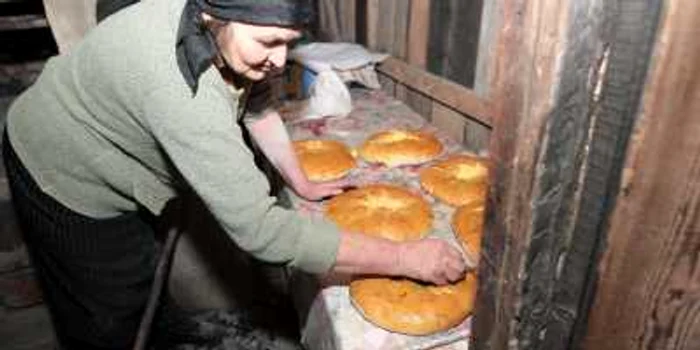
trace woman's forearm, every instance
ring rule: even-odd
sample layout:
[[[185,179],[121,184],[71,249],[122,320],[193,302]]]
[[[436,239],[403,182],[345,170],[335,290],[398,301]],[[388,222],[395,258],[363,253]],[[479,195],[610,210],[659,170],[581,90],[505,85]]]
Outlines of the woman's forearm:
[[[279,172],[287,183],[296,189],[302,186],[307,180],[299,164],[293,149],[290,138],[278,112],[270,110],[262,119],[251,122],[247,125],[252,137],[265,155],[272,164]]]
[[[365,235],[345,232],[341,236],[341,241],[333,271],[348,274],[371,274],[391,276],[402,276],[438,284],[444,284],[456,281],[462,278],[466,270],[465,262],[460,252],[442,239],[430,238],[415,241],[397,242]]]
[[[400,261],[400,244],[385,239],[377,238],[365,235],[345,232],[341,236],[341,241],[333,271],[348,274],[375,274],[395,276],[401,274]]]

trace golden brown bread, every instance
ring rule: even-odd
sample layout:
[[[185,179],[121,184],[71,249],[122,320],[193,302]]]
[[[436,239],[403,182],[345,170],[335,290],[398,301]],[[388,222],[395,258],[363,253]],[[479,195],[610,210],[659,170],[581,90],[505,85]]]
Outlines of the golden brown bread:
[[[421,238],[425,236],[431,227],[433,218],[432,210],[428,203],[419,195],[397,186],[380,184],[375,184],[358,188],[341,194],[331,199],[326,205],[326,215],[344,230],[378,236],[397,241],[402,241]]]
[[[405,279],[368,278],[353,281],[350,286],[350,295],[354,305],[367,320],[385,329],[396,332],[413,335],[426,335],[446,330],[456,326],[472,312],[473,308],[477,283],[475,273],[468,273],[465,279],[455,284],[443,286],[425,285]]]
[[[328,181],[341,178],[348,174],[349,171],[355,167],[356,162],[346,146],[342,143],[334,140],[300,140],[293,142],[293,146],[298,157],[302,169],[310,181],[317,182]]]
[[[392,166],[419,164],[432,160],[442,152],[443,147],[439,140],[433,135],[429,133],[420,131],[400,130],[390,130],[377,133],[369,137],[363,144],[359,150],[360,155],[368,162],[373,163],[381,163]]]
[[[423,169],[420,174],[420,181],[423,188],[428,192],[437,198],[453,206],[460,206],[468,204],[475,201],[482,202],[486,195],[488,188],[488,169],[487,160],[466,155],[455,155],[448,158]]]
[[[478,259],[481,248],[481,239],[483,235],[484,211],[484,202],[473,202],[457,209],[453,215],[452,220],[452,227],[458,239],[466,251],[474,257]]]

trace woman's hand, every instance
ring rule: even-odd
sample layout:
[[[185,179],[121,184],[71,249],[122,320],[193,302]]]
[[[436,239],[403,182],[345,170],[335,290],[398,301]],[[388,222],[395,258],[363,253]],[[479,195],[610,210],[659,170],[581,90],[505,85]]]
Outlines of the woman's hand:
[[[341,242],[334,268],[335,272],[346,274],[358,274],[399,276],[411,278],[440,285],[458,281],[464,277],[467,267],[460,251],[445,241],[437,238],[428,238],[416,241],[406,242],[397,242],[361,234],[345,232],[341,234]]]
[[[399,253],[397,266],[399,274],[416,279],[433,283],[439,285],[455,282],[462,279],[466,272],[467,267],[460,251],[443,240],[434,238],[428,238],[417,241],[402,243],[399,247]]]
[[[292,184],[294,191],[300,196],[308,200],[315,201],[340,194],[345,190],[352,187],[351,182],[346,179],[324,182],[312,182],[305,179]]]

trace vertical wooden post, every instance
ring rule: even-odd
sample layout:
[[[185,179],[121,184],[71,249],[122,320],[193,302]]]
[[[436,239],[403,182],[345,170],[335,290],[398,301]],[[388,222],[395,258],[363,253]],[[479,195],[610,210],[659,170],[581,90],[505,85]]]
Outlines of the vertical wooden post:
[[[700,43],[697,39],[700,34],[700,3],[693,0],[665,0],[663,18],[654,54],[655,61],[645,90],[642,111],[626,159],[621,192],[609,226],[606,252],[599,269],[600,276],[585,341],[585,349],[700,349],[700,212]]]
[[[596,253],[604,233],[601,228],[607,217],[607,204],[614,201],[620,174],[619,159],[629,138],[646,72],[658,9],[651,0],[578,0],[560,1],[540,0],[536,1],[514,1],[501,4],[501,25],[497,38],[493,82],[488,90],[496,111],[491,150],[494,165],[487,226],[479,274],[480,282],[474,334],[476,348],[501,349],[566,349],[577,346],[578,323],[588,312],[588,294]]]

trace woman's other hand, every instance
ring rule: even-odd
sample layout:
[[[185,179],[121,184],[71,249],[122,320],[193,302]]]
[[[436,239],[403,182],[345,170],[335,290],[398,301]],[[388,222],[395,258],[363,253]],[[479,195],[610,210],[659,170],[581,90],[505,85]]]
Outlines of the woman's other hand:
[[[352,187],[351,182],[346,179],[324,182],[313,182],[306,180],[302,181],[298,184],[293,184],[295,192],[300,196],[308,200],[316,201],[337,195],[343,192],[343,191]]]
[[[398,265],[398,274],[412,278],[441,285],[455,282],[462,279],[465,275],[467,267],[460,251],[445,241],[434,238],[427,238],[422,240],[403,243],[399,246]]]

